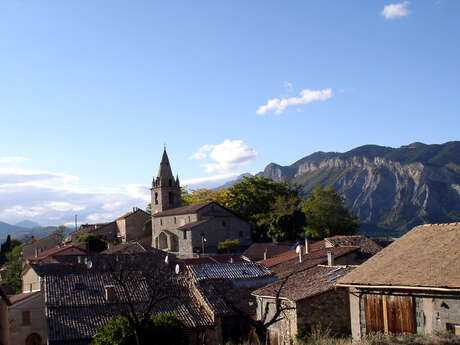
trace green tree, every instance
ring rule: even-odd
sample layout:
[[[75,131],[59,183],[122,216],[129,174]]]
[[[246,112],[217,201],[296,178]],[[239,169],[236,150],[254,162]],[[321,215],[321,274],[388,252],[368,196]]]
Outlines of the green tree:
[[[354,216],[349,209],[344,203],[344,198],[331,187],[325,188],[320,186],[315,188],[310,196],[302,203],[302,209],[306,217],[306,223],[305,232],[307,237],[318,239],[338,235],[350,235],[355,233],[359,228],[359,221],[358,217]]]
[[[87,233],[82,235],[77,239],[77,242],[82,243],[87,243],[88,249],[95,252],[100,252],[106,250],[108,247],[108,242],[101,237],[101,236],[91,233]]]
[[[300,208],[301,200],[298,195],[293,194],[291,195],[287,195],[277,196],[275,200],[271,203],[269,212],[265,214],[260,214],[257,218],[257,224],[260,226],[268,226],[267,236],[280,241],[291,240],[295,240],[303,230],[305,223],[305,215]]]
[[[64,225],[59,225],[57,229],[52,233],[55,234],[59,242],[64,242],[65,239],[67,234],[67,227]]]
[[[218,250],[228,251],[240,249],[240,242],[238,239],[234,240],[226,239],[228,240],[223,241],[218,243]]]
[[[242,182],[240,182],[227,189],[228,196],[226,205],[225,206],[250,223],[252,228],[253,239],[257,241],[270,239],[272,237],[269,233],[270,225],[273,223],[273,227],[272,234],[282,237],[291,237],[291,235],[284,235],[283,222],[279,221],[277,226],[274,222],[271,214],[272,210],[280,208],[278,204],[283,202],[283,198],[287,198],[284,200],[291,200],[291,198],[296,198],[300,199],[300,187],[286,182],[276,182],[269,178],[261,177],[244,177]],[[290,229],[286,231],[290,233]]]
[[[22,268],[21,255],[23,244],[21,244],[14,247],[10,252],[6,254],[7,264],[7,269],[8,269],[7,273],[6,286],[12,291],[16,294],[20,293],[22,290],[22,281],[21,276]]]
[[[139,338],[139,345],[145,345],[154,343],[156,344],[187,345],[188,341],[185,324],[176,315],[163,313],[153,316],[146,323]],[[136,344],[135,334],[133,329],[130,325],[129,320],[122,315],[112,319],[104,326],[100,328],[94,337],[91,345],[129,345]]]
[[[191,205],[192,204],[210,201],[214,201],[224,206],[228,203],[228,194],[226,189],[220,189],[216,191],[204,188],[195,190],[188,190],[184,188],[182,190],[182,195],[181,202],[183,206]]]

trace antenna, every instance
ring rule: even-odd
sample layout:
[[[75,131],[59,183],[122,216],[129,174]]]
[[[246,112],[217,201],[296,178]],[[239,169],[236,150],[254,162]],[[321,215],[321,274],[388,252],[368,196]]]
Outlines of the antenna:
[[[77,231],[77,215],[75,215],[75,231]]]

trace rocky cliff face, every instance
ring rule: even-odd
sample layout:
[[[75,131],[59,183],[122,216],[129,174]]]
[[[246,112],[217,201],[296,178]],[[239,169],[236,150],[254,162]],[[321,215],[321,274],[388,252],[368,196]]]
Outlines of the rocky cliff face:
[[[371,145],[364,146],[345,153],[315,153],[300,160],[289,166],[281,166],[273,163],[269,164],[259,176],[269,177],[277,181],[289,180],[302,185],[306,196],[316,185],[332,186],[346,198],[346,202],[362,222],[362,231],[376,235],[400,235],[418,224],[460,221],[460,142],[452,142],[441,145],[427,145],[416,143],[396,149]]]

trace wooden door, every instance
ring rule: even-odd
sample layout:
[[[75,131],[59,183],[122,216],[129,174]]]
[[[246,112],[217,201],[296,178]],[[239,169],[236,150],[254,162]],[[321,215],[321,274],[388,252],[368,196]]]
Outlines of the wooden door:
[[[381,295],[364,295],[364,305],[366,328],[366,334],[374,333],[379,332],[384,332],[383,306],[383,301]]]
[[[410,296],[387,296],[387,304],[388,326],[388,333],[414,333],[416,332],[414,299]]]
[[[25,345],[41,345],[41,337],[40,335],[36,333],[31,333],[26,339]]]
[[[381,332],[386,334],[391,333],[395,334],[406,333],[416,333],[415,312],[415,308],[413,296],[370,295],[364,295],[364,307],[366,327],[366,334]]]

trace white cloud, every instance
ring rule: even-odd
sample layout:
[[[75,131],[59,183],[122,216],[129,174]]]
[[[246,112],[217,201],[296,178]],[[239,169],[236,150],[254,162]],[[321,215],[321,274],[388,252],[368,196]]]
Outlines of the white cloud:
[[[209,152],[205,158],[208,157],[216,162],[202,165],[207,173],[223,173],[236,172],[239,166],[247,164],[251,162],[257,158],[258,154],[257,152],[246,145],[243,140],[234,140],[226,139],[221,144],[215,145],[203,145],[192,157],[205,152]]]
[[[0,157],[0,163],[9,163],[13,162],[24,161],[28,160],[28,158],[16,156],[3,156],[5,157]]]
[[[195,188],[203,186],[208,186],[214,184],[215,184],[219,185],[240,175],[239,173],[229,173],[225,174],[221,174],[212,176],[196,178],[187,179],[182,181],[182,185],[185,186]]]
[[[200,160],[204,159],[208,157],[208,152],[212,151],[212,150],[214,147],[214,145],[210,145],[206,144],[199,148],[197,152],[195,152],[191,157],[190,155],[189,159]]]
[[[64,173],[34,170],[4,168],[0,168],[0,220],[13,224],[24,219],[32,220],[44,225],[55,225],[69,223],[73,223],[74,215],[78,214],[79,223],[87,223],[97,218],[107,220],[109,215],[116,217],[120,216],[130,210],[133,206],[145,208],[150,199],[149,194],[149,186],[132,184],[113,187],[102,186],[90,187],[81,185],[78,177]]]
[[[403,1],[405,2],[390,4],[385,6],[381,13],[381,15],[387,19],[394,19],[407,16],[412,12],[408,9],[409,3],[409,1]]]
[[[289,106],[295,105],[306,104],[316,101],[324,101],[332,97],[333,93],[329,87],[328,89],[319,90],[315,90],[305,89],[301,91],[299,97],[279,98],[274,98],[268,100],[266,105],[261,106],[257,109],[256,113],[262,115],[270,111],[274,111],[275,114],[279,115]]]
[[[117,217],[114,216],[110,213],[94,213],[87,216],[86,219],[89,223],[103,223],[112,221],[113,219]]]

